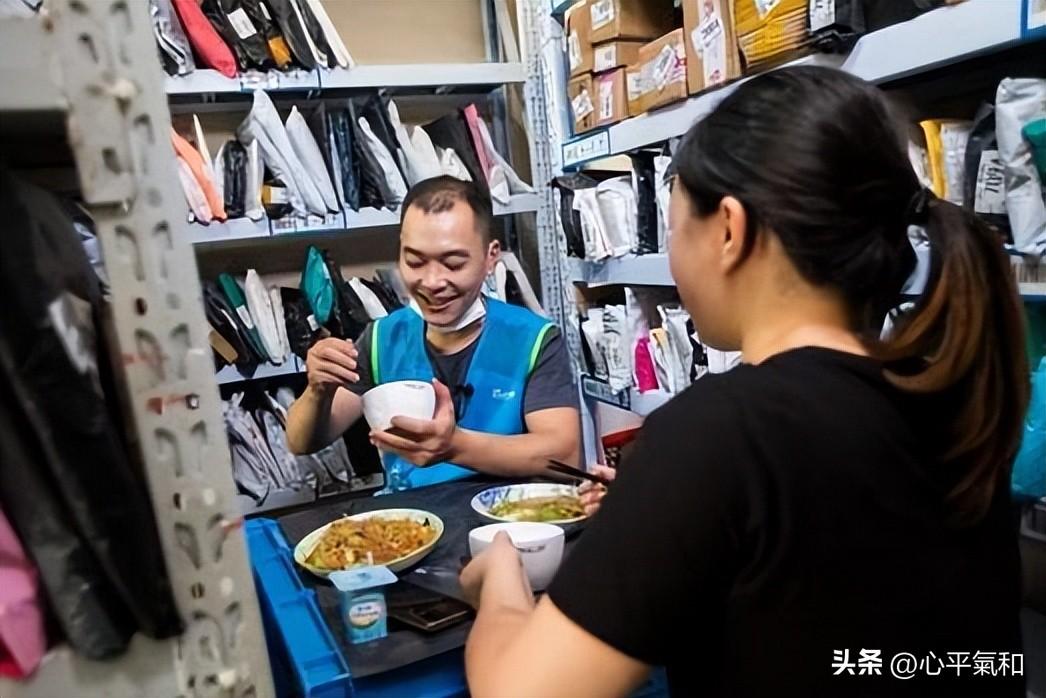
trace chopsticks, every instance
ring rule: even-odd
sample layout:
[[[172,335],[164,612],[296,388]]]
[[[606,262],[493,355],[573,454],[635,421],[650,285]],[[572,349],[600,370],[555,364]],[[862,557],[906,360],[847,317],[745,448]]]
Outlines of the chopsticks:
[[[579,479],[585,480],[605,486],[609,486],[611,481],[601,476],[590,473],[564,463],[554,460],[550,460],[547,469],[553,472]]]

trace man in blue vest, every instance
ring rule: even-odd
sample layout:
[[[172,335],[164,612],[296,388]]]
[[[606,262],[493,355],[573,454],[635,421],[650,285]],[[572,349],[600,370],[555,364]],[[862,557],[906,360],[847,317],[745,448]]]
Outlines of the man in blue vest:
[[[493,216],[490,200],[474,184],[449,177],[438,177],[416,184],[402,205],[399,269],[414,303],[369,325],[356,343],[332,337],[319,341],[307,356],[308,387],[288,412],[288,439],[292,452],[314,452],[337,438],[362,415],[361,395],[373,386],[399,380],[432,380],[436,395],[435,416],[429,421],[396,416],[391,431],[372,432],[371,441],[385,453],[391,489],[405,489],[458,479],[479,472],[510,477],[543,474],[550,459],[579,463],[580,425],[577,395],[565,341],[554,324],[528,310],[482,296],[481,291],[500,254],[499,243],[492,238]]]

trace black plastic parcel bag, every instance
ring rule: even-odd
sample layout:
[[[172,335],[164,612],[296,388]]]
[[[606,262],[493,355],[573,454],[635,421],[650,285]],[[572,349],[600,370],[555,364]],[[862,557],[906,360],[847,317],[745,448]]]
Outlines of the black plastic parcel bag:
[[[5,447],[0,479],[0,502],[38,568],[50,603],[72,645],[87,657],[108,657],[121,650],[120,641],[130,626],[156,638],[175,636],[183,627],[174,602],[148,490],[139,470],[133,465],[118,428],[117,393],[110,373],[106,336],[98,324],[103,304],[98,284],[76,232],[54,196],[0,171],[0,204],[5,216],[4,234],[0,236],[0,289],[6,306],[0,316],[0,379],[15,401],[5,403],[15,422],[26,426],[15,434],[24,437],[21,450],[30,460],[12,457]]]
[[[229,218],[240,218],[245,216],[247,191],[248,159],[247,149],[237,140],[230,140],[222,147],[221,171],[215,174],[223,178],[223,198],[225,211]]]
[[[567,251],[569,256],[581,259],[585,259],[585,246],[580,213],[574,209],[574,195],[577,190],[595,188],[598,184],[597,180],[582,173],[576,173],[557,177],[553,181],[553,187],[560,191],[560,218],[567,244]]]
[[[490,194],[490,185],[487,184],[482,165],[479,164],[479,157],[476,153],[476,145],[469,130],[469,123],[464,117],[464,111],[459,109],[453,113],[438,119],[425,126],[425,130],[434,145],[439,145],[440,148],[451,148],[460,157],[465,169],[469,171],[469,175],[484,194]]]
[[[485,194],[489,194],[489,186],[479,160],[463,111],[459,109],[453,113],[443,117],[423,127],[434,145],[444,148],[451,148],[459,156],[473,181]]]
[[[285,70],[290,67],[293,56],[290,48],[265,0],[241,0],[242,6],[253,23],[268,45],[270,55],[279,70]]]
[[[341,189],[346,206],[354,211],[358,211],[361,207],[361,178],[360,163],[356,156],[353,131],[350,112],[346,109],[333,109],[328,112],[329,117],[328,124],[334,143],[334,154],[337,160],[337,172],[341,179]]]
[[[291,0],[264,0],[272,12],[273,17],[289,47],[296,63],[308,70],[314,70],[317,66],[316,60],[311,48],[308,30],[299,19],[298,14]]]
[[[312,40],[317,50],[322,57],[326,67],[333,68],[337,66],[336,58],[327,41],[326,36],[321,25],[312,11],[308,0],[290,0],[298,5],[305,28]],[[318,61],[321,56],[317,56]]]
[[[304,361],[307,357],[307,353],[314,343],[323,337],[325,333],[316,321],[308,302],[299,288],[280,287],[280,291],[289,343],[291,351]]]
[[[360,203],[362,207],[384,208],[391,202],[396,200],[396,196],[389,185],[380,162],[377,157],[366,144],[365,136],[359,124],[360,115],[356,105],[353,100],[349,100],[347,110],[352,130],[352,141],[355,158],[359,162],[361,174],[360,183]]]
[[[334,287],[335,293],[334,309],[326,327],[336,337],[353,340],[357,340],[370,322],[370,317],[358,296],[344,279],[339,266],[333,259],[327,251],[322,251],[323,258]]]
[[[401,175],[405,182],[409,181],[404,164],[404,157],[388,113],[388,99],[375,93],[364,101],[360,115],[366,118],[375,134],[392,156]]]
[[[211,24],[233,51],[240,70],[258,70],[265,71],[277,67],[270,54],[269,48],[264,36],[260,33],[242,4],[242,0],[202,0],[201,8]]]
[[[1005,169],[1000,157],[996,131],[995,106],[985,102],[976,112],[967,144],[964,160],[964,184],[963,205],[1001,233],[1012,243],[1012,238],[1006,204]]]
[[[658,216],[656,196],[656,176],[655,159],[660,153],[647,150],[630,154],[633,166],[633,179],[637,194],[637,255],[658,253]]]

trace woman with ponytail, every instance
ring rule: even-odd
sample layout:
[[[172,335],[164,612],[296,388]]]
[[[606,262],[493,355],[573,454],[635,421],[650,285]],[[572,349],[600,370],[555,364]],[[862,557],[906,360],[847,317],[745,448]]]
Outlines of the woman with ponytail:
[[[603,504],[543,599],[535,607],[512,544],[504,537],[463,571],[462,584],[480,608],[465,658],[473,696],[628,695],[653,666],[666,666],[673,694],[689,696],[1024,696],[1023,679],[1013,669],[1019,651],[1020,569],[1007,487],[1029,393],[1020,301],[1000,240],[973,216],[922,188],[908,161],[905,136],[881,91],[856,77],[822,68],[787,68],[746,81],[689,132],[675,158],[669,265],[703,343],[743,353],[744,365],[726,374],[703,378],[647,420],[639,441]],[[886,337],[880,331],[916,264],[909,234],[921,226],[931,245],[931,271],[922,297]],[[1007,670],[974,676],[976,652],[1011,658]]]

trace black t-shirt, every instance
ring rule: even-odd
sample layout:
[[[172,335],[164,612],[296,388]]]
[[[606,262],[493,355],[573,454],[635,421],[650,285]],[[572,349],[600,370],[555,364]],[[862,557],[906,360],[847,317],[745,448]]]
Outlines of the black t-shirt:
[[[541,410],[562,407],[578,408],[578,397],[566,344],[558,329],[554,328],[546,333],[538,358],[525,386],[523,413],[528,414]],[[451,389],[459,419],[463,409],[467,409],[467,397],[462,394],[466,382],[467,374],[478,344],[478,340],[455,354],[439,354],[426,341],[426,349],[436,377]],[[359,381],[350,388],[354,393],[361,395],[374,386],[371,364],[371,351],[374,325],[370,323],[357,341]]]
[[[1019,563],[1006,490],[983,522],[961,531],[944,524],[943,481],[925,449],[943,417],[926,409],[927,403],[890,387],[874,360],[824,349],[806,348],[780,354],[760,364],[704,378],[650,417],[602,507],[562,567],[549,592],[554,603],[577,624],[620,651],[649,664],[666,666],[674,696],[851,696],[944,695],[1023,696],[1023,681],[973,677],[973,652],[1019,652]],[[893,655],[907,651],[939,671],[930,651],[947,666],[954,651],[972,654],[953,658],[960,667],[923,680],[899,680],[890,675]],[[882,675],[860,675],[861,650],[880,650]],[[854,667],[833,678],[833,662]]]

